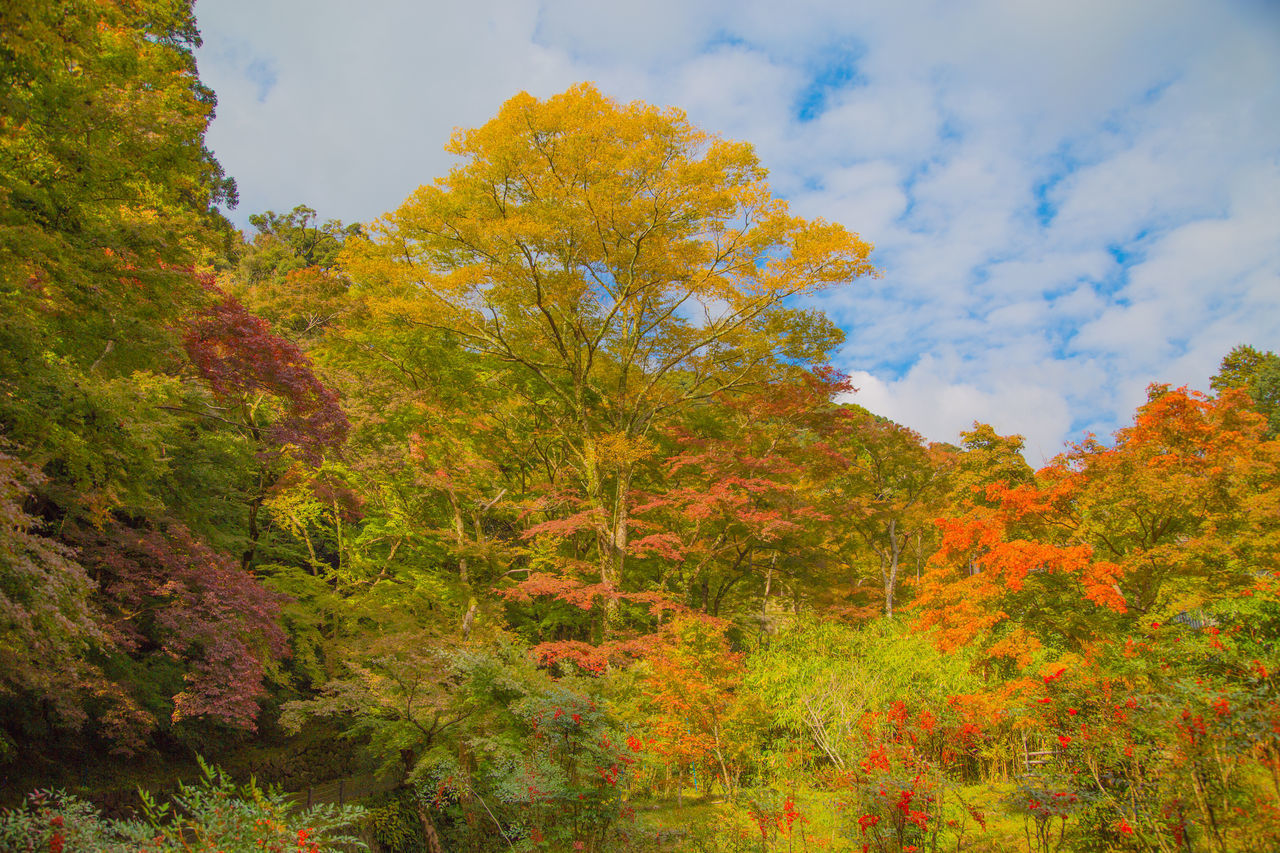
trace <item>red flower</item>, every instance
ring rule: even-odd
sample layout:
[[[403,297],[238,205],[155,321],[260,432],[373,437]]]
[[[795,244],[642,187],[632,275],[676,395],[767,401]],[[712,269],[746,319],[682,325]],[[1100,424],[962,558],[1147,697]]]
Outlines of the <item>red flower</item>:
[[[1067,746],[1072,740],[1071,736],[1065,735],[1059,735],[1058,739],[1060,743],[1063,747]]]
[[[785,800],[783,812],[787,831],[790,831],[793,823],[799,815],[792,798],[790,796]]]
[[[1050,675],[1044,676],[1043,680],[1046,685],[1061,678],[1066,672],[1066,668],[1062,668]]]
[[[875,826],[880,822],[881,818],[876,815],[865,814],[858,819],[859,828],[863,835],[868,829]]]
[[[890,763],[889,758],[883,746],[876,746],[870,753],[867,758],[861,764],[863,768],[869,772],[873,768],[879,768],[886,771],[890,770]]]
[[[575,724],[581,724],[581,716],[576,713],[571,715],[572,719]]]
[[[1127,835],[1134,835],[1134,830],[1131,825],[1129,825],[1126,819],[1122,819],[1116,828],[1120,833]]]
[[[1078,710],[1074,708],[1068,708],[1067,711],[1068,714],[1074,716],[1078,714]]]
[[[63,853],[64,847],[64,836],[60,833],[54,833],[50,839],[49,844],[49,853]]]

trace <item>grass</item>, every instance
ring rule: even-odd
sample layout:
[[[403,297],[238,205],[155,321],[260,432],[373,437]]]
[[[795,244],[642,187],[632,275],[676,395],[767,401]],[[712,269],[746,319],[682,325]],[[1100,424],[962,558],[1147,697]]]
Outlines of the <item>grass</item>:
[[[848,797],[836,791],[798,790],[793,794],[801,816],[789,834],[770,831],[768,839],[762,839],[758,828],[748,813],[748,807],[711,796],[677,802],[675,798],[635,802],[636,816],[626,835],[630,852],[639,853],[807,853],[861,853],[863,840],[856,825],[856,816],[840,806]],[[1007,812],[1001,802],[1013,788],[1012,784],[978,785],[957,789],[961,799],[985,813],[986,829],[982,829],[970,818],[963,834],[940,838],[937,850],[964,853],[1015,853],[1028,850],[1021,816]],[[959,813],[959,806],[953,803],[947,814]]]

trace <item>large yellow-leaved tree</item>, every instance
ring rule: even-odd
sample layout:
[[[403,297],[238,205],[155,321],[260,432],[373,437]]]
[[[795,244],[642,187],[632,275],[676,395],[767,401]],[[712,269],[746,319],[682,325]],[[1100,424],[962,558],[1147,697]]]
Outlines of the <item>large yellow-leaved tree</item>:
[[[582,502],[571,523],[590,537],[601,584],[623,587],[635,471],[650,450],[653,429],[700,400],[760,382],[782,370],[821,362],[842,337],[822,314],[796,306],[794,299],[871,274],[870,245],[838,224],[792,216],[784,202],[773,197],[752,147],[698,130],[678,110],[616,102],[585,83],[544,101],[523,93],[509,100],[494,119],[478,129],[457,132],[448,149],[462,160],[448,175],[417,190],[401,207],[371,225],[367,239],[348,241],[344,263],[371,310],[390,322],[435,328],[502,370],[503,382],[553,422]]]

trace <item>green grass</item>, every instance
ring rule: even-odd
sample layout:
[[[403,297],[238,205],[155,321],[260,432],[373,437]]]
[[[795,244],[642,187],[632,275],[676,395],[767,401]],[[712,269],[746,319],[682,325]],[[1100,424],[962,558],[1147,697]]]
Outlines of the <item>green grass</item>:
[[[774,836],[763,842],[743,803],[734,804],[717,797],[687,799],[681,804],[674,798],[635,802],[636,816],[627,836],[631,853],[757,853],[860,853],[862,844],[854,816],[838,807],[849,795],[831,791],[795,790],[795,801],[802,817],[789,836]],[[971,818],[962,836],[941,837],[938,850],[966,853],[1016,853],[1027,850],[1022,818],[1005,810],[1002,801],[1014,788],[1013,784],[975,784],[958,789],[961,799],[985,813],[986,829],[981,829]],[[960,809],[953,801],[951,809]]]

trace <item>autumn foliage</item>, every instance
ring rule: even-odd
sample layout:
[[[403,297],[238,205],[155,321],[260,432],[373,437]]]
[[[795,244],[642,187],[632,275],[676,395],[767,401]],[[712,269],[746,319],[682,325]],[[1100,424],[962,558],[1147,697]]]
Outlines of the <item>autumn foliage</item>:
[[[518,93],[488,123],[453,135],[454,167],[369,225],[345,225],[304,206],[252,216],[247,237],[221,217],[236,192],[202,142],[214,101],[195,75],[196,23],[185,0],[74,1],[0,10],[0,287],[7,301],[0,315],[0,772],[0,840],[18,849],[274,849],[316,853],[339,841],[333,825],[296,818],[284,798],[215,775],[181,790],[172,811],[140,799],[141,821],[107,819],[74,795],[22,790],[75,785],[118,805],[121,755],[181,774],[203,750],[300,792],[344,781],[357,768],[380,780],[359,830],[382,850],[635,851],[1260,850],[1280,848],[1280,446],[1275,437],[1277,356],[1240,346],[1204,392],[1153,384],[1130,425],[1108,438],[1089,435],[1034,472],[1018,437],[977,422],[953,444],[937,443],[861,407],[853,383],[832,365],[844,336],[813,299],[876,275],[869,243],[840,224],[797,216],[771,189],[752,146],[697,129],[681,110],[617,101],[587,82],[545,99]]]

